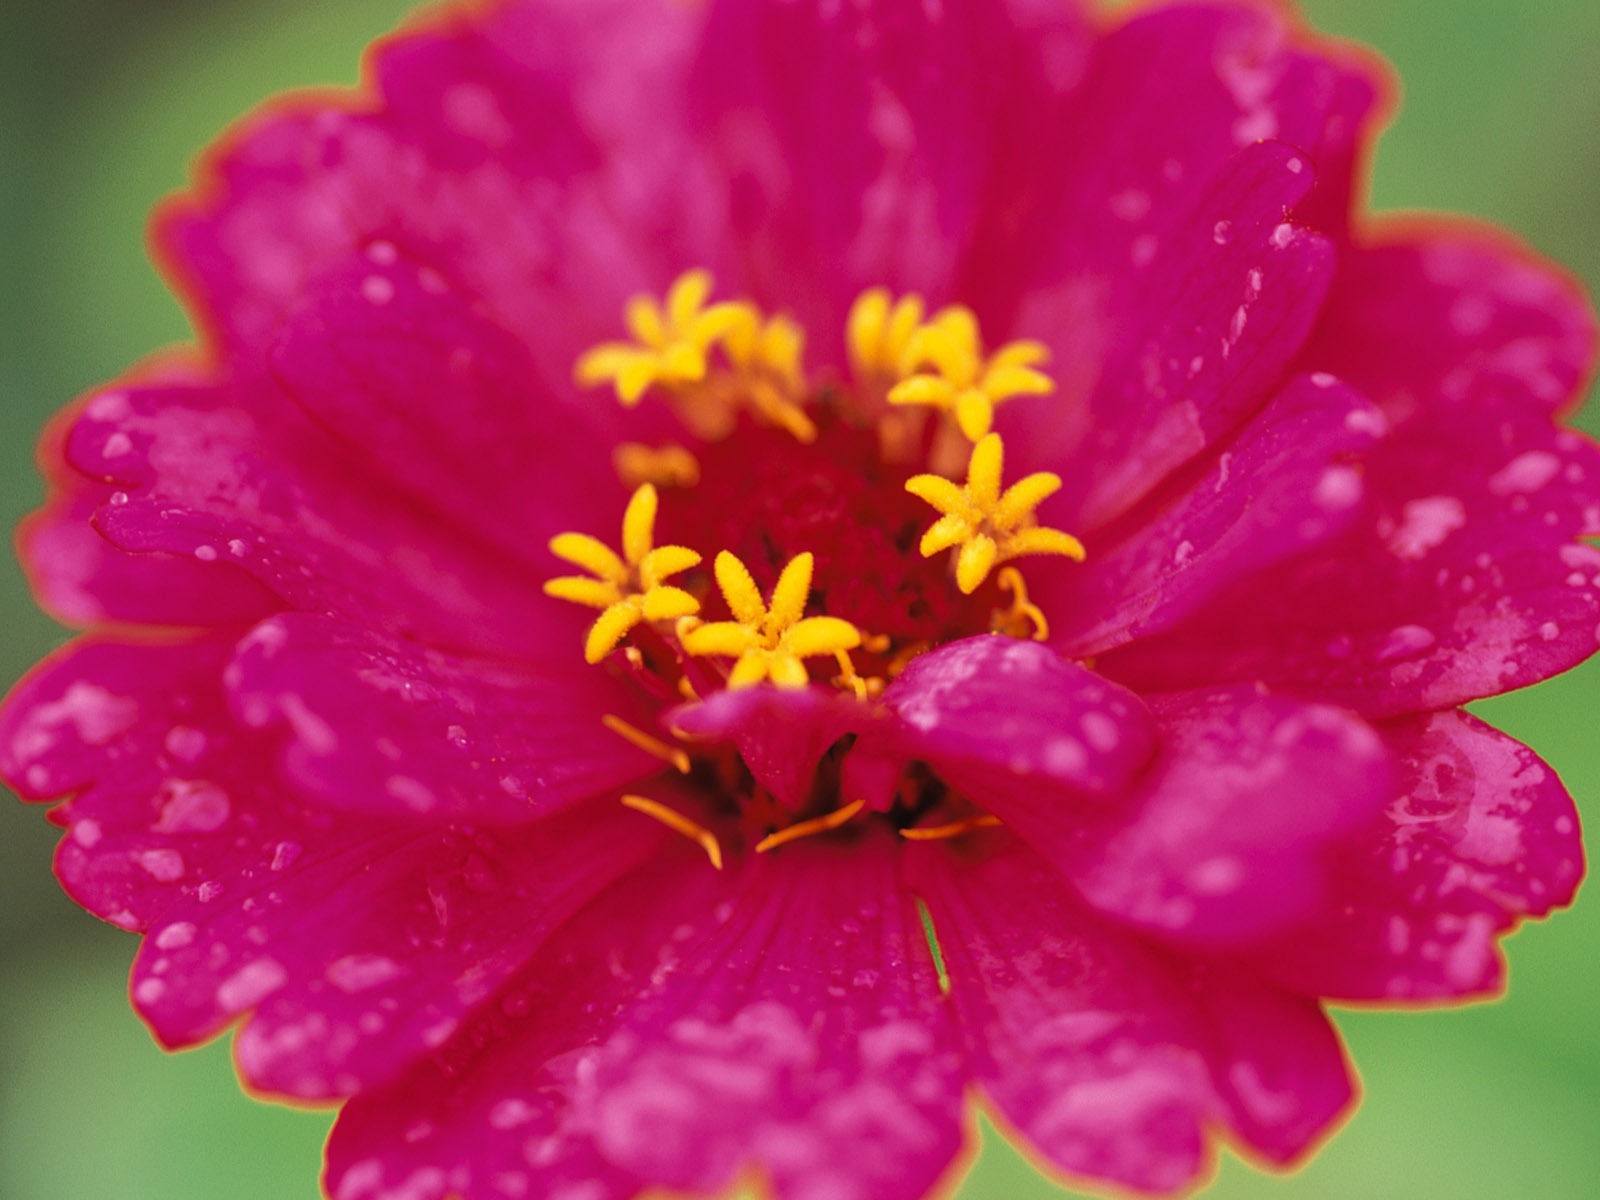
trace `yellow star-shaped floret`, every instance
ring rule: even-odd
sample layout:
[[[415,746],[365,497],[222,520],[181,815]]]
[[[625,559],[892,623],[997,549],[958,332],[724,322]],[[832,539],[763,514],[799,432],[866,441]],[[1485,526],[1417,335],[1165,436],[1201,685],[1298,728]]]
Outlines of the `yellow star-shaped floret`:
[[[886,288],[871,288],[861,294],[852,306],[847,321],[847,340],[853,369],[859,380],[895,380],[899,378],[899,367],[913,336],[921,325],[925,309],[922,297],[911,293],[895,301]]]
[[[1014,396],[1048,394],[1054,390],[1053,380],[1035,368],[1046,360],[1049,352],[1041,342],[1024,340],[1008,343],[986,358],[983,354],[976,318],[968,308],[950,305],[918,328],[907,340],[898,365],[904,378],[887,393],[891,405],[926,405],[951,413],[962,432],[974,443],[990,432],[996,405]]]
[[[603,610],[588,634],[584,653],[589,664],[599,663],[637,624],[693,615],[699,611],[699,601],[687,591],[662,583],[665,579],[699,564],[701,555],[678,544],[654,547],[654,525],[658,508],[657,490],[646,482],[634,492],[624,513],[621,556],[597,539],[583,533],[561,533],[549,542],[554,555],[589,572],[592,577],[566,576],[550,579],[544,586],[545,594]]]
[[[722,343],[734,371],[737,394],[758,418],[787,431],[799,441],[810,444],[817,436],[816,426],[805,413],[800,402],[805,395],[806,384],[803,367],[804,331],[793,319],[781,314],[768,318],[753,304],[741,303],[741,318],[731,325]]]
[[[803,617],[810,590],[815,558],[809,552],[798,555],[784,568],[773,590],[770,605],[765,602],[744,563],[725,550],[715,558],[714,569],[718,584],[736,620],[704,624],[681,633],[682,646],[690,655],[719,655],[737,658],[728,678],[729,689],[743,688],[768,680],[782,688],[803,688],[811,681],[803,659],[823,655],[844,656],[861,644],[861,634],[854,625],[837,617]]]
[[[927,558],[953,546],[960,546],[956,567],[957,583],[963,593],[972,594],[998,564],[1024,555],[1055,554],[1081,561],[1086,556],[1082,542],[1068,533],[1038,525],[1034,509],[1063,485],[1059,476],[1048,472],[1032,473],[1002,492],[1003,446],[1000,436],[991,432],[976,443],[971,454],[964,488],[940,476],[924,473],[906,481],[906,490],[929,503],[943,515],[927,530],[920,542],[920,552]]]
[[[648,295],[635,296],[628,302],[624,320],[637,342],[606,342],[588,351],[575,363],[575,378],[586,387],[611,382],[623,404],[633,407],[653,384],[670,388],[702,381],[708,373],[708,350],[744,318],[741,306],[731,303],[706,304],[713,282],[710,273],[698,268],[682,274],[670,288],[664,308]]]

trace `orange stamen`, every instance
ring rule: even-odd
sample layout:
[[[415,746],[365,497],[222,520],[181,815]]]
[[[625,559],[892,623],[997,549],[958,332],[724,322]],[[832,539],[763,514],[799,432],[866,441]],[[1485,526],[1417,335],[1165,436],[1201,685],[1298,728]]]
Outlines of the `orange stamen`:
[[[700,845],[715,869],[723,870],[723,859],[719,841],[711,831],[696,823],[670,807],[647,797],[626,793],[620,798],[624,806],[649,816]]]
[[[1000,826],[1002,821],[988,813],[937,826],[904,828],[899,831],[901,837],[914,841],[927,841],[944,840],[960,836],[977,829]]]
[[[691,769],[691,761],[687,753],[680,748],[672,746],[611,714],[604,714],[601,719],[603,726],[637,747],[666,761],[682,774],[688,774]]]
[[[756,853],[764,853],[789,842],[827,832],[842,826],[858,814],[865,806],[865,799],[860,799],[823,816],[800,822],[775,832],[758,842],[755,847]]]

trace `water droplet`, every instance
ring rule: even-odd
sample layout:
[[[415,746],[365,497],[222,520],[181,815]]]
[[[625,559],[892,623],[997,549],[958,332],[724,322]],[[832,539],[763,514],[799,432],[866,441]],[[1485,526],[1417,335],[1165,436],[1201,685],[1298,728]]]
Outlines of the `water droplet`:
[[[168,951],[185,948],[193,943],[198,929],[191,921],[177,921],[163,928],[154,937],[154,943],[159,950]]]
[[[1232,223],[1227,220],[1220,220],[1213,227],[1213,240],[1218,246],[1230,244],[1232,238]]]
[[[182,856],[178,851],[168,848],[158,848],[138,852],[134,857],[142,869],[159,882],[172,883],[183,877],[185,866]]]
[[[381,276],[373,275],[366,278],[362,283],[361,290],[363,297],[371,304],[383,306],[393,300],[395,292],[394,284],[388,279]]]

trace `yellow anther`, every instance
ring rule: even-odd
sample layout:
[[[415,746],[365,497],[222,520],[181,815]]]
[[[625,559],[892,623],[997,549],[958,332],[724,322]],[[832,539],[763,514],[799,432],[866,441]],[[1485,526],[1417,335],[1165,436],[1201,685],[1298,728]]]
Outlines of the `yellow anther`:
[[[691,487],[698,483],[700,476],[699,464],[692,454],[682,446],[670,444],[658,448],[640,443],[629,442],[619,445],[613,453],[613,466],[619,478],[626,486],[636,488],[645,482],[660,487]]]
[[[700,563],[700,554],[678,545],[653,547],[658,498],[655,488],[646,482],[635,491],[624,513],[621,556],[593,536],[565,532],[550,540],[551,553],[589,572],[594,577],[564,576],[549,580],[544,586],[545,594],[604,610],[589,631],[584,655],[591,664],[598,663],[640,622],[673,620],[699,612],[699,601],[685,590],[664,584],[664,580]]]
[[[620,799],[624,806],[649,816],[700,845],[715,869],[720,871],[724,868],[720,844],[714,833],[662,803],[644,796],[625,794]]]
[[[688,754],[680,748],[674,747],[611,714],[604,714],[601,719],[603,725],[609,730],[635,746],[668,762],[681,774],[688,774],[692,765]]]
[[[714,655],[737,658],[728,678],[728,687],[736,689],[767,681],[784,688],[804,688],[810,681],[804,658],[841,655],[860,645],[861,635],[854,625],[835,617],[804,617],[815,561],[810,553],[799,554],[784,569],[767,604],[743,562],[725,550],[714,561],[716,580],[736,620],[694,625],[680,621],[679,636],[685,651],[693,656]]]
[[[865,799],[858,799],[828,814],[791,825],[775,832],[758,842],[754,848],[757,853],[764,853],[789,842],[831,831],[847,823],[863,810]]]
[[[1012,341],[985,359],[975,316],[963,306],[950,306],[938,312],[910,336],[896,364],[902,379],[887,394],[891,405],[926,405],[950,413],[965,436],[975,442],[990,432],[996,405],[1016,395],[1044,395],[1054,391],[1054,381],[1036,368],[1048,359],[1047,347],[1036,341]]]
[[[992,432],[977,442],[970,455],[965,488],[937,475],[916,475],[905,483],[906,490],[929,503],[942,514],[921,538],[920,551],[926,558],[957,545],[956,580],[961,590],[969,595],[981,585],[996,565],[1024,555],[1055,554],[1082,561],[1086,553],[1080,541],[1068,533],[1036,525],[1035,507],[1061,487],[1060,477],[1048,472],[1033,473],[1002,492],[1003,446],[1000,436]]]
[[[701,381],[707,376],[709,350],[743,317],[739,306],[726,303],[706,305],[713,284],[709,272],[693,269],[680,276],[671,287],[663,307],[651,296],[636,296],[627,304],[625,321],[636,342],[607,342],[593,348],[579,358],[574,370],[576,380],[587,387],[610,382],[623,404],[633,407],[653,384],[670,390]]]
[[[863,293],[852,306],[847,322],[847,340],[853,371],[861,381],[885,380],[892,381],[900,379],[900,363],[924,315],[924,303],[920,296],[911,293],[895,301],[886,288],[872,288]]]
[[[1001,822],[995,816],[984,814],[937,826],[904,828],[899,831],[901,837],[914,841],[927,841],[944,840],[960,836],[977,829],[1001,826]]]
[[[1041,609],[1030,601],[1025,582],[1020,572],[1014,567],[1002,567],[997,576],[997,582],[1001,589],[1012,593],[1013,599],[1010,609],[996,613],[995,630],[1017,638],[1028,637],[1037,641],[1047,641],[1049,636],[1048,621]]]

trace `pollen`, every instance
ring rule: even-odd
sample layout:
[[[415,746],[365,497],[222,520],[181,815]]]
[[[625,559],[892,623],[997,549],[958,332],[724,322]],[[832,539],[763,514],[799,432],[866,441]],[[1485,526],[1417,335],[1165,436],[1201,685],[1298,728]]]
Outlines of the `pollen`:
[[[745,316],[741,306],[730,303],[707,304],[714,281],[708,271],[698,269],[686,272],[674,282],[663,305],[647,294],[633,297],[626,306],[625,320],[634,342],[607,342],[593,348],[579,358],[574,371],[576,380],[585,387],[611,383],[623,405],[634,407],[653,385],[673,389],[705,380],[709,369],[709,351]]]
[[[906,481],[905,490],[930,504],[942,514],[921,538],[919,549],[925,558],[957,546],[956,579],[961,592],[971,595],[997,565],[1027,555],[1059,555],[1081,562],[1086,555],[1082,542],[1068,533],[1038,525],[1034,509],[1063,485],[1060,477],[1047,471],[1030,474],[1002,492],[1003,444],[999,434],[989,433],[976,443],[970,456],[965,487],[933,474],[919,474]]]
[[[987,358],[983,353],[977,320],[971,310],[959,305],[942,309],[910,335],[901,350],[897,367],[902,379],[887,393],[891,405],[926,405],[950,414],[964,435],[974,443],[990,433],[996,405],[1018,395],[1045,395],[1054,391],[1054,382],[1037,368],[1048,359],[1048,351],[1041,342],[1026,340],[1008,342]]]
[[[806,688],[811,679],[804,658],[846,655],[861,644],[861,632],[850,622],[831,616],[804,617],[814,568],[813,554],[799,553],[782,571],[768,603],[764,601],[746,566],[729,551],[721,551],[713,562],[717,583],[735,619],[682,628],[680,636],[685,652],[695,656],[725,656],[737,659],[726,681],[731,690],[769,681],[781,688]]]
[[[590,535],[570,532],[559,534],[548,543],[552,554],[590,573],[586,576],[563,576],[549,580],[543,587],[547,595],[603,610],[591,628],[585,644],[585,658],[591,665],[599,662],[642,622],[670,621],[699,612],[699,601],[683,589],[665,584],[664,580],[700,563],[701,555],[681,545],[654,546],[654,528],[659,498],[654,486],[645,482],[633,494],[624,513],[621,555]]]

